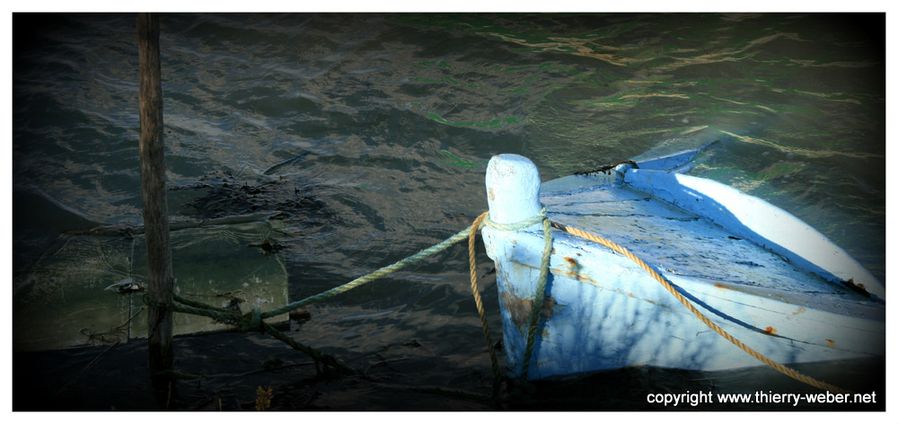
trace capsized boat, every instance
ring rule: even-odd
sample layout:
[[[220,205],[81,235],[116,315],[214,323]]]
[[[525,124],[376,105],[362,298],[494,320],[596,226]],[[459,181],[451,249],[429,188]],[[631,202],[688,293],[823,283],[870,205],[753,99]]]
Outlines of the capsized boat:
[[[644,161],[623,163],[603,173],[567,176],[541,184],[537,168],[528,158],[512,154],[494,155],[487,168],[486,182],[491,221],[504,225],[526,222],[545,208],[549,220],[598,234],[626,247],[669,279],[675,289],[724,330],[771,359],[786,364],[885,356],[885,286],[847,253],[809,225],[772,204],[715,181],[683,174],[702,147]],[[546,294],[526,378],[538,379],[633,366],[649,366],[710,371],[762,365],[703,324],[648,274],[627,258],[600,245],[554,230]],[[482,231],[488,255],[496,265],[505,350],[511,374],[521,377],[531,309],[533,305],[544,245],[542,224],[514,230],[485,226]]]

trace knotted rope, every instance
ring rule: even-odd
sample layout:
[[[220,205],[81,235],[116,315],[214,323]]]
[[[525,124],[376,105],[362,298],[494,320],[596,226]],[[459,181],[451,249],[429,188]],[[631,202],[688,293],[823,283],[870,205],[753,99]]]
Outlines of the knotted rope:
[[[541,223],[543,227],[544,245],[541,259],[540,272],[538,277],[533,300],[528,320],[528,326],[527,341],[523,357],[522,377],[527,378],[529,374],[529,367],[535,343],[539,320],[545,301],[545,294],[548,278],[550,257],[553,244],[550,224],[546,214],[547,210],[544,206],[535,216],[518,222],[505,224],[495,222],[489,219],[488,211],[481,216],[486,215],[483,220],[486,226],[503,231],[518,231],[532,226]],[[472,290],[476,290],[476,276],[473,272],[474,265],[473,241],[475,236],[470,236],[469,241],[469,258],[472,269]],[[484,326],[484,332],[488,331]]]

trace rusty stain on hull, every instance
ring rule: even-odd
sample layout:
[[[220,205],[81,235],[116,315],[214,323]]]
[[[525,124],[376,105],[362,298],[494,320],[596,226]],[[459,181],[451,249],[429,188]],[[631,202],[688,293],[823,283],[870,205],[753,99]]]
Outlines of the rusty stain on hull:
[[[517,327],[524,329],[529,325],[529,319],[531,311],[533,307],[533,299],[527,299],[519,297],[510,291],[506,290],[501,293],[501,297],[505,310],[509,312],[512,320]],[[557,303],[554,298],[550,296],[545,296],[543,307],[541,315],[544,320],[550,319],[553,315]]]
[[[572,270],[550,269],[550,272],[554,275],[563,276],[568,277],[577,281],[588,284],[598,287],[602,287],[599,283],[587,276],[579,272],[579,267],[576,271]]]
[[[569,264],[570,272],[575,275],[579,275],[581,270],[581,266],[578,262],[577,260],[572,257],[567,256],[562,259]]]

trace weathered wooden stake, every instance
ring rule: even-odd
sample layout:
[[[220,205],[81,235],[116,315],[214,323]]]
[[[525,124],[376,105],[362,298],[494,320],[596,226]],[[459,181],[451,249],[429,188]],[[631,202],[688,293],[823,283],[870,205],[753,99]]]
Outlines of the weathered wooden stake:
[[[140,131],[139,148],[141,175],[141,191],[144,208],[143,212],[147,250],[147,287],[149,300],[148,311],[148,341],[149,363],[153,386],[161,405],[168,405],[172,388],[171,370],[173,362],[172,339],[173,332],[172,309],[172,294],[174,281],[169,240],[169,227],[166,195],[163,132],[163,108],[161,84],[161,69],[159,45],[159,18],[152,14],[139,14],[137,20],[139,55],[140,83],[139,103]]]

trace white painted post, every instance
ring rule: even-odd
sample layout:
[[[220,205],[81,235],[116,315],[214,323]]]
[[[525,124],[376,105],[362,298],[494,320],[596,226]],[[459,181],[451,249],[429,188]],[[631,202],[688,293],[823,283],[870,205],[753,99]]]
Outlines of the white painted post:
[[[516,323],[528,321],[530,309],[524,309],[528,299],[535,297],[536,275],[530,267],[524,265],[520,257],[514,260],[515,256],[532,252],[538,257],[543,245],[541,238],[526,235],[520,231],[537,231],[541,234],[542,223],[537,223],[518,231],[505,231],[490,227],[483,227],[483,240],[488,255],[495,263],[506,358],[512,376],[520,376],[523,372],[522,360],[526,345],[527,331]],[[540,179],[538,169],[528,158],[514,154],[500,154],[492,157],[487,167],[485,180],[489,207],[490,219],[497,224],[512,224],[527,220],[538,214],[542,207],[539,201]],[[531,371],[538,371],[535,358],[531,362]]]
[[[538,169],[528,158],[514,154],[501,154],[492,157],[488,165],[485,178],[490,216],[491,221],[502,224],[511,224],[531,218],[539,213],[541,206],[539,199],[540,179]],[[532,228],[541,228],[541,224],[537,223]]]

